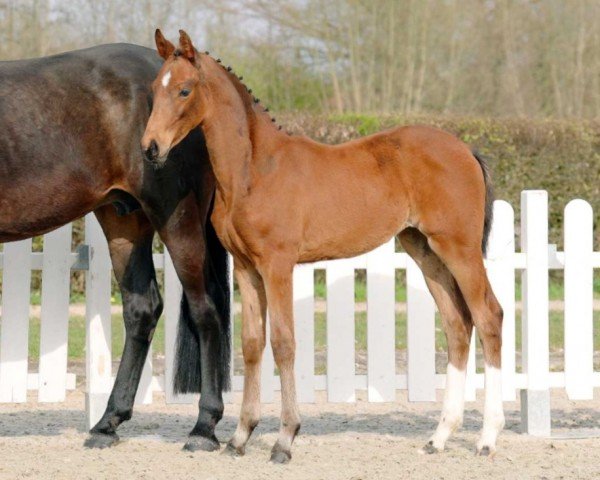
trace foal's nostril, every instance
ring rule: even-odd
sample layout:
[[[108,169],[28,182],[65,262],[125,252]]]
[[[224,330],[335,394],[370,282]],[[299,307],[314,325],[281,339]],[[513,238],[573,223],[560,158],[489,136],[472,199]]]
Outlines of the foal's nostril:
[[[152,140],[150,143],[149,147],[144,151],[144,155],[147,161],[154,161],[157,159],[159,150],[156,141]]]

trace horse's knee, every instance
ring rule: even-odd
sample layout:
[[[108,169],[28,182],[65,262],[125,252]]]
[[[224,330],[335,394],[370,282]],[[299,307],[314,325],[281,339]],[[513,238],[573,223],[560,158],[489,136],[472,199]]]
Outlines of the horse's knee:
[[[490,302],[488,305],[488,314],[484,318],[477,326],[481,334],[488,338],[501,340],[502,332],[503,314],[503,310],[498,302]]]
[[[293,359],[295,354],[295,340],[292,332],[285,328],[278,328],[276,327],[272,329],[271,336],[271,344],[274,357],[277,362],[288,359]]]
[[[492,301],[488,301],[486,315],[480,317],[480,320],[476,323],[476,327],[483,346],[486,363],[496,367],[500,367],[501,358],[503,311],[499,303],[493,297]]]
[[[491,317],[495,327],[501,333],[502,328],[504,313],[502,308],[498,301],[494,299],[490,306]]]
[[[265,345],[265,341],[263,336],[261,334],[253,335],[247,334],[243,336],[242,349],[243,357],[246,364],[250,365],[254,365],[260,362]]]
[[[188,295],[188,299],[192,320],[199,332],[214,331],[219,331],[221,326],[217,310],[211,298],[206,295],[204,295],[197,299],[191,299]]]
[[[146,339],[150,342],[163,309],[163,304],[162,299],[158,291],[158,287],[153,283],[145,294],[136,294],[128,292],[124,295],[123,312],[125,327],[127,333],[141,339]]]

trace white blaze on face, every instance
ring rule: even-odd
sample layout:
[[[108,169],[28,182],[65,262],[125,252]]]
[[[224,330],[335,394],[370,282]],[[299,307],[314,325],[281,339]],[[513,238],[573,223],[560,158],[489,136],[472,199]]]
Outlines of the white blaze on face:
[[[161,82],[162,86],[166,88],[167,87],[169,83],[171,78],[171,74],[170,69],[163,77]]]

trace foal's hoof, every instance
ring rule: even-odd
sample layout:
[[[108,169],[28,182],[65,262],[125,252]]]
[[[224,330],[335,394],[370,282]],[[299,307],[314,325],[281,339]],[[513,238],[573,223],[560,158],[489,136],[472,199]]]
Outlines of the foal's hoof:
[[[188,440],[183,447],[183,451],[184,450],[192,452],[200,451],[211,452],[216,451],[220,449],[220,443],[214,435],[212,437],[192,436],[189,437]]]
[[[419,453],[428,455],[431,454],[435,454],[441,452],[438,448],[434,446],[433,441],[430,441],[422,447],[419,451]]]
[[[119,441],[119,436],[115,433],[108,434],[95,432],[90,434],[84,443],[84,448],[93,448],[102,449],[111,447],[116,445]]]
[[[235,458],[241,457],[245,455],[245,447],[243,446],[235,447],[232,443],[228,443],[226,447],[221,454],[226,455]]]
[[[489,446],[481,446],[483,447],[477,449],[476,452],[476,456],[479,456],[493,458],[496,452],[495,449]]]
[[[289,450],[285,450],[277,444],[273,447],[271,454],[270,462],[276,464],[286,464],[290,462],[291,458],[291,453]]]

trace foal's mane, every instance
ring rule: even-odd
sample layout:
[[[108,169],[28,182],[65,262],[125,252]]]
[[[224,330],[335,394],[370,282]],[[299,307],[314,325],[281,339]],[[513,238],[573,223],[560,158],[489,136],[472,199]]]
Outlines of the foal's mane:
[[[253,90],[246,85],[243,81],[243,76],[236,74],[232,67],[228,65],[224,65],[221,59],[211,56],[209,50],[202,53],[215,62],[226,72],[232,84],[237,90],[247,109],[251,110],[254,105],[262,109],[262,112],[258,112],[269,116],[274,126],[279,130],[283,129],[282,125],[277,124],[275,117],[272,116],[268,107],[264,106],[259,99],[253,94]],[[174,53],[175,56],[179,56],[183,54],[178,48]]]

